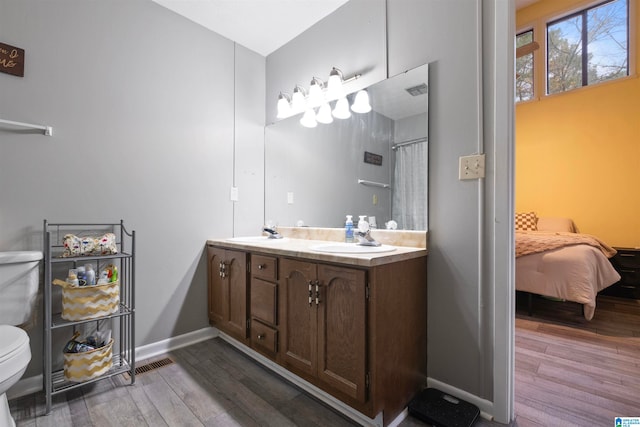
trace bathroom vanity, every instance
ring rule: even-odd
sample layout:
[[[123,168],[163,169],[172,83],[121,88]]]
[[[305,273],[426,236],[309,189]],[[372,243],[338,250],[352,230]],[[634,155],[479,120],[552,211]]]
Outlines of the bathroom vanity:
[[[208,240],[209,322],[222,332],[221,336],[263,364],[287,374],[287,378],[301,379],[302,388],[307,384],[330,396],[328,403],[362,423],[386,426],[402,412],[412,397],[426,385],[427,334],[426,232],[416,232],[419,247],[392,245],[391,250],[382,252],[342,253],[329,242],[336,243],[343,231],[336,228],[334,234],[292,229],[281,233],[286,237],[280,240],[253,238]],[[386,243],[383,230],[375,233]],[[416,241],[400,240],[415,246]],[[324,247],[330,247],[330,252],[320,251]],[[400,236],[399,231],[388,235]]]

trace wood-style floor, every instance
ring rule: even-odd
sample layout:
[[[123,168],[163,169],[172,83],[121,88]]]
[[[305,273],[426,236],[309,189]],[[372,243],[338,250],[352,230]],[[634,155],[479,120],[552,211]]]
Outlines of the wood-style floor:
[[[640,301],[598,295],[594,318],[590,322],[583,318],[581,305],[569,302],[558,302],[534,296],[533,317],[527,315],[525,295],[518,295],[516,319],[516,337],[515,402],[516,426],[613,426],[616,416],[640,417]]]
[[[214,339],[172,352],[170,356],[176,363],[137,376],[135,385],[131,386],[120,376],[97,382],[55,397],[52,414],[44,416],[44,394],[39,393],[10,401],[11,411],[19,426],[210,426],[350,426],[354,424],[251,360],[220,339]],[[516,323],[515,420],[512,426],[612,426],[614,416],[640,416],[640,301],[600,296],[593,321],[585,321],[577,304],[534,298],[533,317],[527,316],[526,301],[518,296]],[[408,418],[399,425],[403,427],[425,426],[421,421]],[[481,419],[474,423],[476,427],[502,425]]]

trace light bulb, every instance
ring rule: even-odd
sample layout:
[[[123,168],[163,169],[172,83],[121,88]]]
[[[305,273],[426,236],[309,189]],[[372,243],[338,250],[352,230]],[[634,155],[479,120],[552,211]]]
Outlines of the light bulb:
[[[349,105],[346,97],[342,97],[337,101],[332,113],[335,118],[342,119],[346,119],[351,117],[351,113],[349,109]]]
[[[367,113],[371,111],[371,106],[369,100],[369,96],[366,90],[360,90],[356,95],[353,103],[351,107],[351,110],[357,113]]]
[[[315,113],[313,109],[312,108],[308,108],[305,112],[303,116],[300,120],[300,124],[305,127],[309,128],[313,128],[317,126],[317,123]]]
[[[330,106],[329,103],[325,103],[321,105],[316,116],[316,120],[320,123],[324,124],[328,124],[333,122],[333,119]]]

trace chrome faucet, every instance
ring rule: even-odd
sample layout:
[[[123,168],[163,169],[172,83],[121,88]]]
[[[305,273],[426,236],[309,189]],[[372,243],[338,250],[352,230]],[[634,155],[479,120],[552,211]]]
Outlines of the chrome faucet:
[[[381,244],[371,237],[370,233],[370,229],[365,232],[359,230],[354,233],[355,236],[358,240],[357,245],[366,246],[381,246]]]
[[[282,235],[278,233],[275,226],[263,226],[263,231],[268,233],[268,238],[271,239],[282,239],[283,237]]]

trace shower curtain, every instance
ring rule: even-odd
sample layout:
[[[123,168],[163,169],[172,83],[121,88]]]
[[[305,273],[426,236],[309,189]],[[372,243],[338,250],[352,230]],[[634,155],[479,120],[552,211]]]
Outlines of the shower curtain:
[[[394,181],[392,203],[392,219],[398,223],[398,229],[413,230],[427,230],[427,141],[397,147],[395,155]]]

